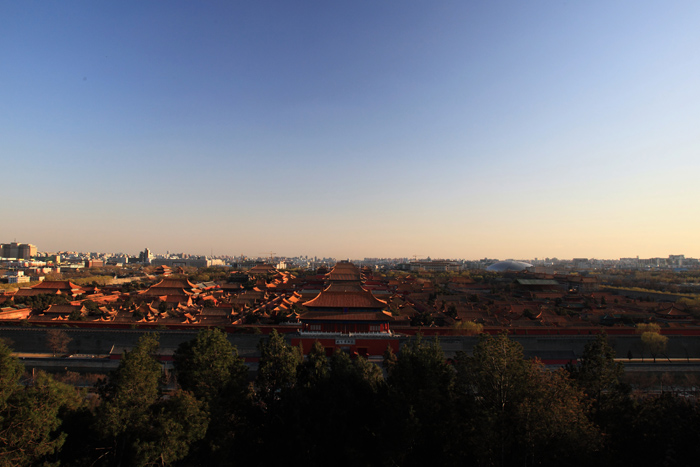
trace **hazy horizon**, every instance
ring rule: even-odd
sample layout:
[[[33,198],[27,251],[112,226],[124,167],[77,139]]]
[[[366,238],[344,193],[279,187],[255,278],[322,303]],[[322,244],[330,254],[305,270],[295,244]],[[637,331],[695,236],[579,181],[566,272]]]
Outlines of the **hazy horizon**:
[[[175,251],[154,249],[147,246],[139,251],[133,252],[118,250],[84,250],[79,249],[73,250],[60,249],[56,250],[46,250],[38,249],[38,254],[51,254],[69,252],[84,254],[95,253],[114,255],[124,255],[137,257],[146,247],[155,256],[177,256],[182,255],[206,257],[238,257],[243,256],[254,259],[264,259],[272,257],[276,259],[306,257],[322,259],[332,258],[338,261],[363,261],[367,259],[396,259],[405,258],[411,261],[438,260],[452,260],[479,261],[485,259],[503,261],[537,261],[546,260],[567,261],[584,258],[580,256],[568,257],[545,256],[541,257],[510,257],[496,256],[474,257],[446,256],[441,257],[412,255],[394,256],[360,256],[354,257],[344,256],[340,257],[331,255],[315,254],[281,254],[274,252],[272,256],[270,252],[250,253],[217,252],[212,250],[206,253],[202,252],[197,253],[186,251]],[[637,256],[625,257],[584,257],[589,260],[612,261],[623,259],[637,258],[641,260],[656,258],[665,258],[679,254],[689,258],[694,258],[681,252],[669,253],[669,254],[646,257]]]
[[[670,253],[700,258],[700,130],[699,2],[519,2],[514,0],[487,2],[163,2],[4,2],[0,4],[0,93],[5,110],[0,116],[0,167],[5,197],[0,206],[0,242],[33,243],[42,251],[99,251],[135,254],[144,249],[195,254],[266,256],[272,251],[281,256],[484,258],[576,258],[667,257]]]

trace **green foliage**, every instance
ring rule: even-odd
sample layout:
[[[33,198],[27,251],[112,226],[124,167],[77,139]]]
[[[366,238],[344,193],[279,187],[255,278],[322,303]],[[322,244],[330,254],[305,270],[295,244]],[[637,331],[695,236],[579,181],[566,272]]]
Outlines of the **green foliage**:
[[[660,326],[655,323],[643,323],[637,325],[636,333],[641,334],[641,340],[644,347],[648,349],[653,358],[655,363],[657,354],[665,352],[668,340],[669,338],[660,334]]]
[[[563,370],[553,371],[545,370],[541,364],[534,363],[530,368],[526,392],[517,407],[515,417],[511,420],[516,436],[514,458],[525,458],[527,464],[562,465],[582,464],[588,466],[587,456],[596,452],[600,448],[601,440],[596,428],[587,417],[587,406],[583,399],[583,394],[571,384],[567,373]]]
[[[636,326],[636,330],[637,334],[642,334],[646,332],[657,333],[661,332],[660,331],[660,327],[658,324],[654,323],[641,323]]]
[[[402,428],[398,441],[401,450],[411,455],[402,461],[409,464],[414,460],[431,458],[438,465],[445,464],[447,453],[441,450],[435,450],[435,446],[443,445],[452,436],[456,422],[454,408],[455,371],[447,362],[438,340],[426,341],[419,335],[414,339],[403,345],[398,355],[394,356],[389,348],[385,354],[385,366],[388,374],[387,383],[395,417]]]
[[[238,356],[237,349],[229,343],[224,332],[218,329],[201,331],[194,340],[181,344],[174,353],[174,362],[179,384],[184,390],[191,391],[197,399],[209,402],[223,394],[227,387],[232,385],[240,389],[245,385],[248,369]]]
[[[483,331],[483,325],[472,321],[462,321],[455,323],[454,328],[457,334],[461,335],[474,336],[481,334]]]
[[[106,464],[143,466],[155,464],[167,465],[185,456],[191,444],[204,436],[208,422],[208,418],[202,404],[189,393],[182,392],[168,399],[161,399],[160,386],[162,379],[160,365],[154,356],[159,348],[158,335],[143,335],[133,350],[124,354],[119,366],[109,377],[109,381],[100,383],[98,389],[103,401],[97,412],[97,429],[107,442],[106,455],[102,460]]]
[[[346,353],[336,349],[330,360],[330,378],[334,384],[360,385],[364,386],[367,391],[372,392],[376,391],[383,383],[383,376],[380,368],[361,356],[357,356],[354,360]]]
[[[411,326],[419,327],[424,326],[430,326],[434,323],[434,319],[429,311],[424,311],[426,312],[422,312],[416,313],[412,318],[411,316],[410,322]]]
[[[102,313],[97,303],[92,300],[87,299],[82,302],[82,306],[85,307],[90,315],[101,315]]]
[[[297,383],[293,387],[281,393],[274,406],[266,408],[261,419],[255,422],[256,438],[263,441],[252,460],[259,465],[327,465],[329,459],[336,459],[341,465],[381,465],[382,453],[390,448],[382,443],[383,423],[389,421],[382,416],[387,399],[380,368],[360,356],[352,360],[346,352],[336,351],[330,358],[326,358],[322,347],[316,343],[306,359],[299,367]]]
[[[697,405],[684,398],[667,392],[658,397],[649,397],[632,400],[628,398],[611,409],[611,413],[603,427],[608,434],[609,465],[662,465],[685,466],[695,465],[700,454],[700,411]]]
[[[132,465],[170,465],[174,462],[185,457],[188,453],[192,444],[205,436],[208,424],[208,416],[201,403],[190,393],[183,391],[179,391],[171,397],[160,401],[152,406],[149,415],[149,424],[139,427],[143,430],[133,444],[135,449]]]
[[[679,304],[694,308],[700,308],[700,297],[696,297],[698,298],[681,298],[678,302]]]
[[[411,400],[416,401],[423,399],[430,399],[436,396],[441,392],[452,390],[455,373],[447,363],[441,347],[437,340],[427,342],[419,335],[403,346],[397,358],[392,361],[391,356],[385,360],[388,376],[389,385]]]
[[[255,385],[258,396],[264,404],[269,404],[280,398],[282,392],[295,386],[297,374],[297,367],[304,360],[298,348],[292,348],[276,330],[272,330],[267,339],[262,341],[257,345],[261,355],[258,367],[258,372]]]
[[[8,398],[16,391],[19,380],[24,370],[23,366],[16,358],[11,355],[11,350],[4,342],[0,341],[0,410],[5,410]]]
[[[189,280],[195,283],[213,281],[217,281],[226,280],[230,273],[230,269],[223,267],[218,267],[214,266],[214,267],[199,268],[195,273],[189,276]]]
[[[655,362],[658,354],[665,352],[668,340],[668,337],[662,335],[656,332],[647,331],[642,333],[641,338],[643,345],[648,348]]]
[[[242,422],[242,414],[247,408],[247,382],[248,368],[238,356],[236,348],[230,344],[224,332],[219,329],[200,331],[195,339],[180,345],[174,355],[174,361],[180,386],[193,394],[196,398],[204,403],[203,407],[208,413],[209,423],[206,433],[201,442],[195,444],[189,456],[193,463],[207,465],[220,465],[230,460],[237,431]]]
[[[159,348],[159,343],[157,335],[146,334],[140,338],[136,347],[123,355],[118,368],[110,374],[108,381],[101,382],[98,388],[103,401],[99,409],[100,429],[104,434],[113,437],[117,437],[126,433],[131,427],[144,425],[147,420],[150,406],[156,402],[160,396],[161,366],[154,356]]]
[[[461,392],[472,395],[475,405],[476,423],[481,427],[473,447],[480,458],[488,459],[487,463],[498,465],[564,465],[584,464],[589,460],[586,456],[597,451],[599,443],[598,433],[586,416],[587,407],[583,400],[583,394],[573,386],[565,373],[547,371],[539,362],[524,360],[521,346],[503,334],[495,337],[483,335],[470,357],[462,353],[457,356],[458,387]]]
[[[458,383],[463,391],[478,395],[484,405],[501,413],[506,411],[518,400],[527,380],[529,363],[524,360],[522,346],[510,340],[504,333],[494,337],[487,335],[481,335],[478,345],[474,348],[472,358],[460,353],[457,357]]]
[[[86,318],[81,312],[81,311],[76,309],[71,312],[68,319],[71,321],[81,321],[86,319]]]
[[[586,344],[582,357],[577,365],[567,364],[566,368],[570,376],[585,392],[591,398],[600,399],[604,391],[608,391],[616,389],[619,384],[619,379],[624,372],[624,365],[615,361],[615,351],[608,343],[606,333],[596,335],[596,339]]]
[[[302,387],[309,387],[317,385],[326,380],[329,376],[328,360],[325,354],[325,350],[318,340],[314,342],[306,358],[301,364],[298,369],[298,384]]]
[[[121,307],[125,309],[127,309],[134,305],[133,297],[129,296],[125,298],[121,304]]]
[[[687,298],[681,298],[678,303],[687,307],[688,312],[696,319],[700,319],[700,297],[695,299]]]
[[[18,384],[24,368],[15,358],[11,357],[9,348],[0,342],[0,466],[24,466],[35,465],[58,452],[65,441],[66,435],[60,429],[62,421],[60,414],[66,410],[75,410],[82,405],[82,400],[72,387],[57,382],[43,372],[38,372],[32,382],[27,387]]]
[[[635,399],[618,383],[622,371],[604,334],[588,342],[578,365],[569,365],[567,371],[551,371],[535,360],[524,360],[522,347],[505,336],[481,336],[471,355],[459,352],[453,362],[447,362],[439,342],[419,338],[407,341],[396,355],[388,347],[385,357],[386,381],[376,364],[337,350],[329,359],[321,343],[315,342],[305,359],[276,332],[260,342],[260,369],[254,394],[247,392],[244,367],[221,330],[205,331],[176,350],[175,363],[182,389],[165,397],[160,393],[161,369],[154,356],[159,346],[157,336],[145,335],[98,390],[102,400],[90,410],[76,391],[41,373],[26,387],[19,383],[24,368],[0,341],[0,465],[132,466],[159,465],[326,465],[331,458],[344,465],[469,465],[492,466],[521,465],[693,465],[700,453],[700,408],[675,395]]]
[[[102,275],[90,275],[85,277],[72,277],[71,281],[77,285],[82,285],[103,286],[111,283],[114,276]]]
[[[69,300],[64,295],[52,294],[41,294],[39,295],[13,298],[13,301],[17,304],[24,305],[28,307],[31,307],[34,312],[42,312],[49,308],[49,306],[56,304],[56,305],[69,304]]]
[[[19,289],[20,288],[32,287],[40,283],[39,281],[29,281],[31,282],[21,283],[22,284],[14,283],[0,283],[0,290],[10,290],[10,291]]]

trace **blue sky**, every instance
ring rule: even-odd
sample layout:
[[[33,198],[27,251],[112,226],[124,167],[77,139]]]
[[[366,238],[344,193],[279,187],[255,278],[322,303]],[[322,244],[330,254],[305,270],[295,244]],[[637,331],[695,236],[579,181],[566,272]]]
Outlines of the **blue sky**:
[[[4,2],[0,2],[0,170],[5,200],[0,206],[0,241],[34,242],[41,250],[121,251],[133,254],[147,246],[156,251],[255,255],[265,252],[358,258],[412,256],[479,258],[598,257],[700,255],[700,130],[700,4],[696,2],[571,1],[407,2],[177,2]]]

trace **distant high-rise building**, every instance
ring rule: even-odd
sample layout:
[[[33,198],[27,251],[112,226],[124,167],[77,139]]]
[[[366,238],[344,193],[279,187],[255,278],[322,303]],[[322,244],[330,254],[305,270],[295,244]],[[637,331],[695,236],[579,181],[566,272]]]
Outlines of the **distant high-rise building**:
[[[145,250],[139,254],[139,262],[144,263],[150,263],[153,257],[152,253],[149,248],[145,248]]]
[[[0,256],[4,258],[21,259],[29,259],[37,255],[37,248],[35,245],[27,244],[21,244],[16,242],[12,242],[12,243],[0,245],[0,249],[1,251]]]

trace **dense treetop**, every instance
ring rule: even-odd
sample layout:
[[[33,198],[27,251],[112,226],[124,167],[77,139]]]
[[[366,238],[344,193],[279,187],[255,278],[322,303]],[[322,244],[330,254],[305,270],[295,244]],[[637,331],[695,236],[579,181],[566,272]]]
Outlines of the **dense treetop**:
[[[146,335],[121,360],[118,368],[97,385],[97,400],[42,373],[28,378],[8,347],[0,342],[0,465],[142,466],[153,465],[327,465],[329,461],[342,465],[464,465],[487,466],[534,465],[694,465],[700,450],[700,410],[686,399],[668,392],[658,397],[635,397],[620,380],[623,372],[603,334],[590,342],[579,362],[558,370],[546,369],[539,361],[524,359],[521,346],[504,335],[482,336],[471,354],[459,353],[448,362],[437,340],[418,338],[405,344],[396,355],[388,349],[381,365],[337,351],[329,357],[318,342],[305,355],[276,332],[260,340],[261,357],[256,375],[251,375],[222,330],[205,330],[175,351],[176,390],[164,390],[163,366],[156,358],[160,347],[157,335]]]

